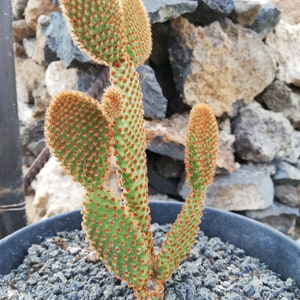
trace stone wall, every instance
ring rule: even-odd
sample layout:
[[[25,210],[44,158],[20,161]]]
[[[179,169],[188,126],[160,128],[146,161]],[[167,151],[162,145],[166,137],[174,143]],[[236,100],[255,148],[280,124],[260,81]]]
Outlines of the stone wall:
[[[152,26],[153,40],[153,50],[149,61],[138,68],[142,89],[146,123],[149,187],[151,197],[184,200],[189,192],[185,180],[183,160],[186,127],[190,108],[198,102],[208,103],[216,115],[220,128],[219,151],[215,180],[207,194],[207,205],[238,212],[267,223],[284,232],[296,236],[300,215],[300,32],[299,16],[293,9],[293,1],[273,1],[279,4],[284,3],[284,16],[273,3],[262,0],[221,0],[217,1],[203,0],[176,0],[160,1],[144,0]],[[13,28],[15,40],[17,87],[24,160],[24,167],[29,166],[44,146],[43,130],[44,114],[52,96],[64,89],[75,89],[87,91],[100,69],[73,44],[56,0],[12,0],[14,17]],[[33,183],[34,199],[27,205],[34,205],[35,219],[46,217],[67,210],[79,207],[83,196],[82,187],[69,180],[52,157]],[[113,175],[110,184],[117,189],[116,179]]]

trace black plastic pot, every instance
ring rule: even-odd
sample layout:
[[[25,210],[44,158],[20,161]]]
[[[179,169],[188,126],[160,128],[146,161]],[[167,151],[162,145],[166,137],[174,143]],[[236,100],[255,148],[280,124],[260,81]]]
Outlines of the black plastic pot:
[[[201,229],[209,237],[218,237],[245,250],[246,254],[260,259],[260,261],[266,263],[270,269],[281,275],[283,279],[292,278],[300,288],[300,247],[296,242],[277,231],[269,227],[245,217],[240,216],[229,212],[211,208],[206,208],[202,220]],[[79,211],[74,211],[56,216],[24,228],[0,240],[0,274],[4,275],[16,268],[22,261],[27,252],[28,247],[32,244],[40,242],[46,238],[54,235],[59,231],[69,231],[81,228],[81,216]],[[177,202],[163,201],[151,201],[150,203],[152,222],[162,224],[172,223],[181,209],[181,204]]]

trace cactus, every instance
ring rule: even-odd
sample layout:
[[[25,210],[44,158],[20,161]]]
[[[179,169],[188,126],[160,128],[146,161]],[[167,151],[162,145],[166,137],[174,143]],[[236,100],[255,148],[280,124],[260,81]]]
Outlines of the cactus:
[[[151,51],[151,28],[141,0],[61,0],[62,11],[69,24],[74,40],[79,43],[81,49],[98,63],[104,64],[110,68],[110,78],[111,86],[105,91],[101,103],[83,93],[75,91],[65,91],[58,94],[53,98],[46,114],[45,129],[46,142],[51,152],[63,165],[68,173],[84,186],[86,195],[82,208],[83,224],[87,238],[99,256],[116,276],[127,282],[129,287],[133,288],[138,299],[163,299],[164,288],[163,284],[186,256],[194,242],[204,207],[205,191],[213,179],[217,150],[218,130],[215,118],[209,107],[205,104],[196,105],[191,111],[187,135],[185,155],[186,172],[191,191],[181,211],[166,238],[159,253],[155,253],[151,230],[148,200],[148,188],[145,151],[146,147],[143,114],[142,99],[136,67],[147,59]],[[122,192],[119,198],[106,186],[112,156],[116,157],[120,188]]]

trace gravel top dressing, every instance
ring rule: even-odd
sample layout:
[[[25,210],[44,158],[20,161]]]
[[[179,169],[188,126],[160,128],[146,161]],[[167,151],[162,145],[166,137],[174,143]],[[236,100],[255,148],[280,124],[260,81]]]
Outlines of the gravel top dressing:
[[[109,272],[101,261],[96,258],[95,252],[90,250],[85,239],[85,235],[81,230],[72,232],[59,232],[56,237],[49,238],[39,245],[33,245],[28,249],[28,254],[19,268],[4,276],[0,276],[0,299],[22,300],[33,299],[43,299],[47,300],[62,299],[78,300],[109,299],[134,299],[133,293],[124,283],[117,279]],[[219,238],[208,238],[201,231],[196,243],[191,252],[181,266],[165,284],[165,299],[170,300],[180,299],[193,300],[198,299],[213,300],[220,299],[229,300],[252,299],[270,299],[291,300],[300,299],[300,290],[292,279],[281,280],[278,275],[271,271],[256,259],[245,255],[244,251],[232,245],[223,243]],[[154,223],[153,228],[155,243],[157,249],[161,244],[163,239],[170,226],[159,226]]]

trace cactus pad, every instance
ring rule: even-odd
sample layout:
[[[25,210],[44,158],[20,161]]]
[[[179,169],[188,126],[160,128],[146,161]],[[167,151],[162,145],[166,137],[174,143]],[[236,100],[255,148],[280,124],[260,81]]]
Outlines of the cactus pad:
[[[88,190],[96,188],[100,184],[105,182],[109,168],[109,160],[112,150],[113,130],[111,125],[103,114],[99,103],[94,99],[82,93],[74,91],[66,91],[58,94],[53,98],[46,115],[45,128],[46,141],[52,153],[56,157],[62,162],[68,172]]]

